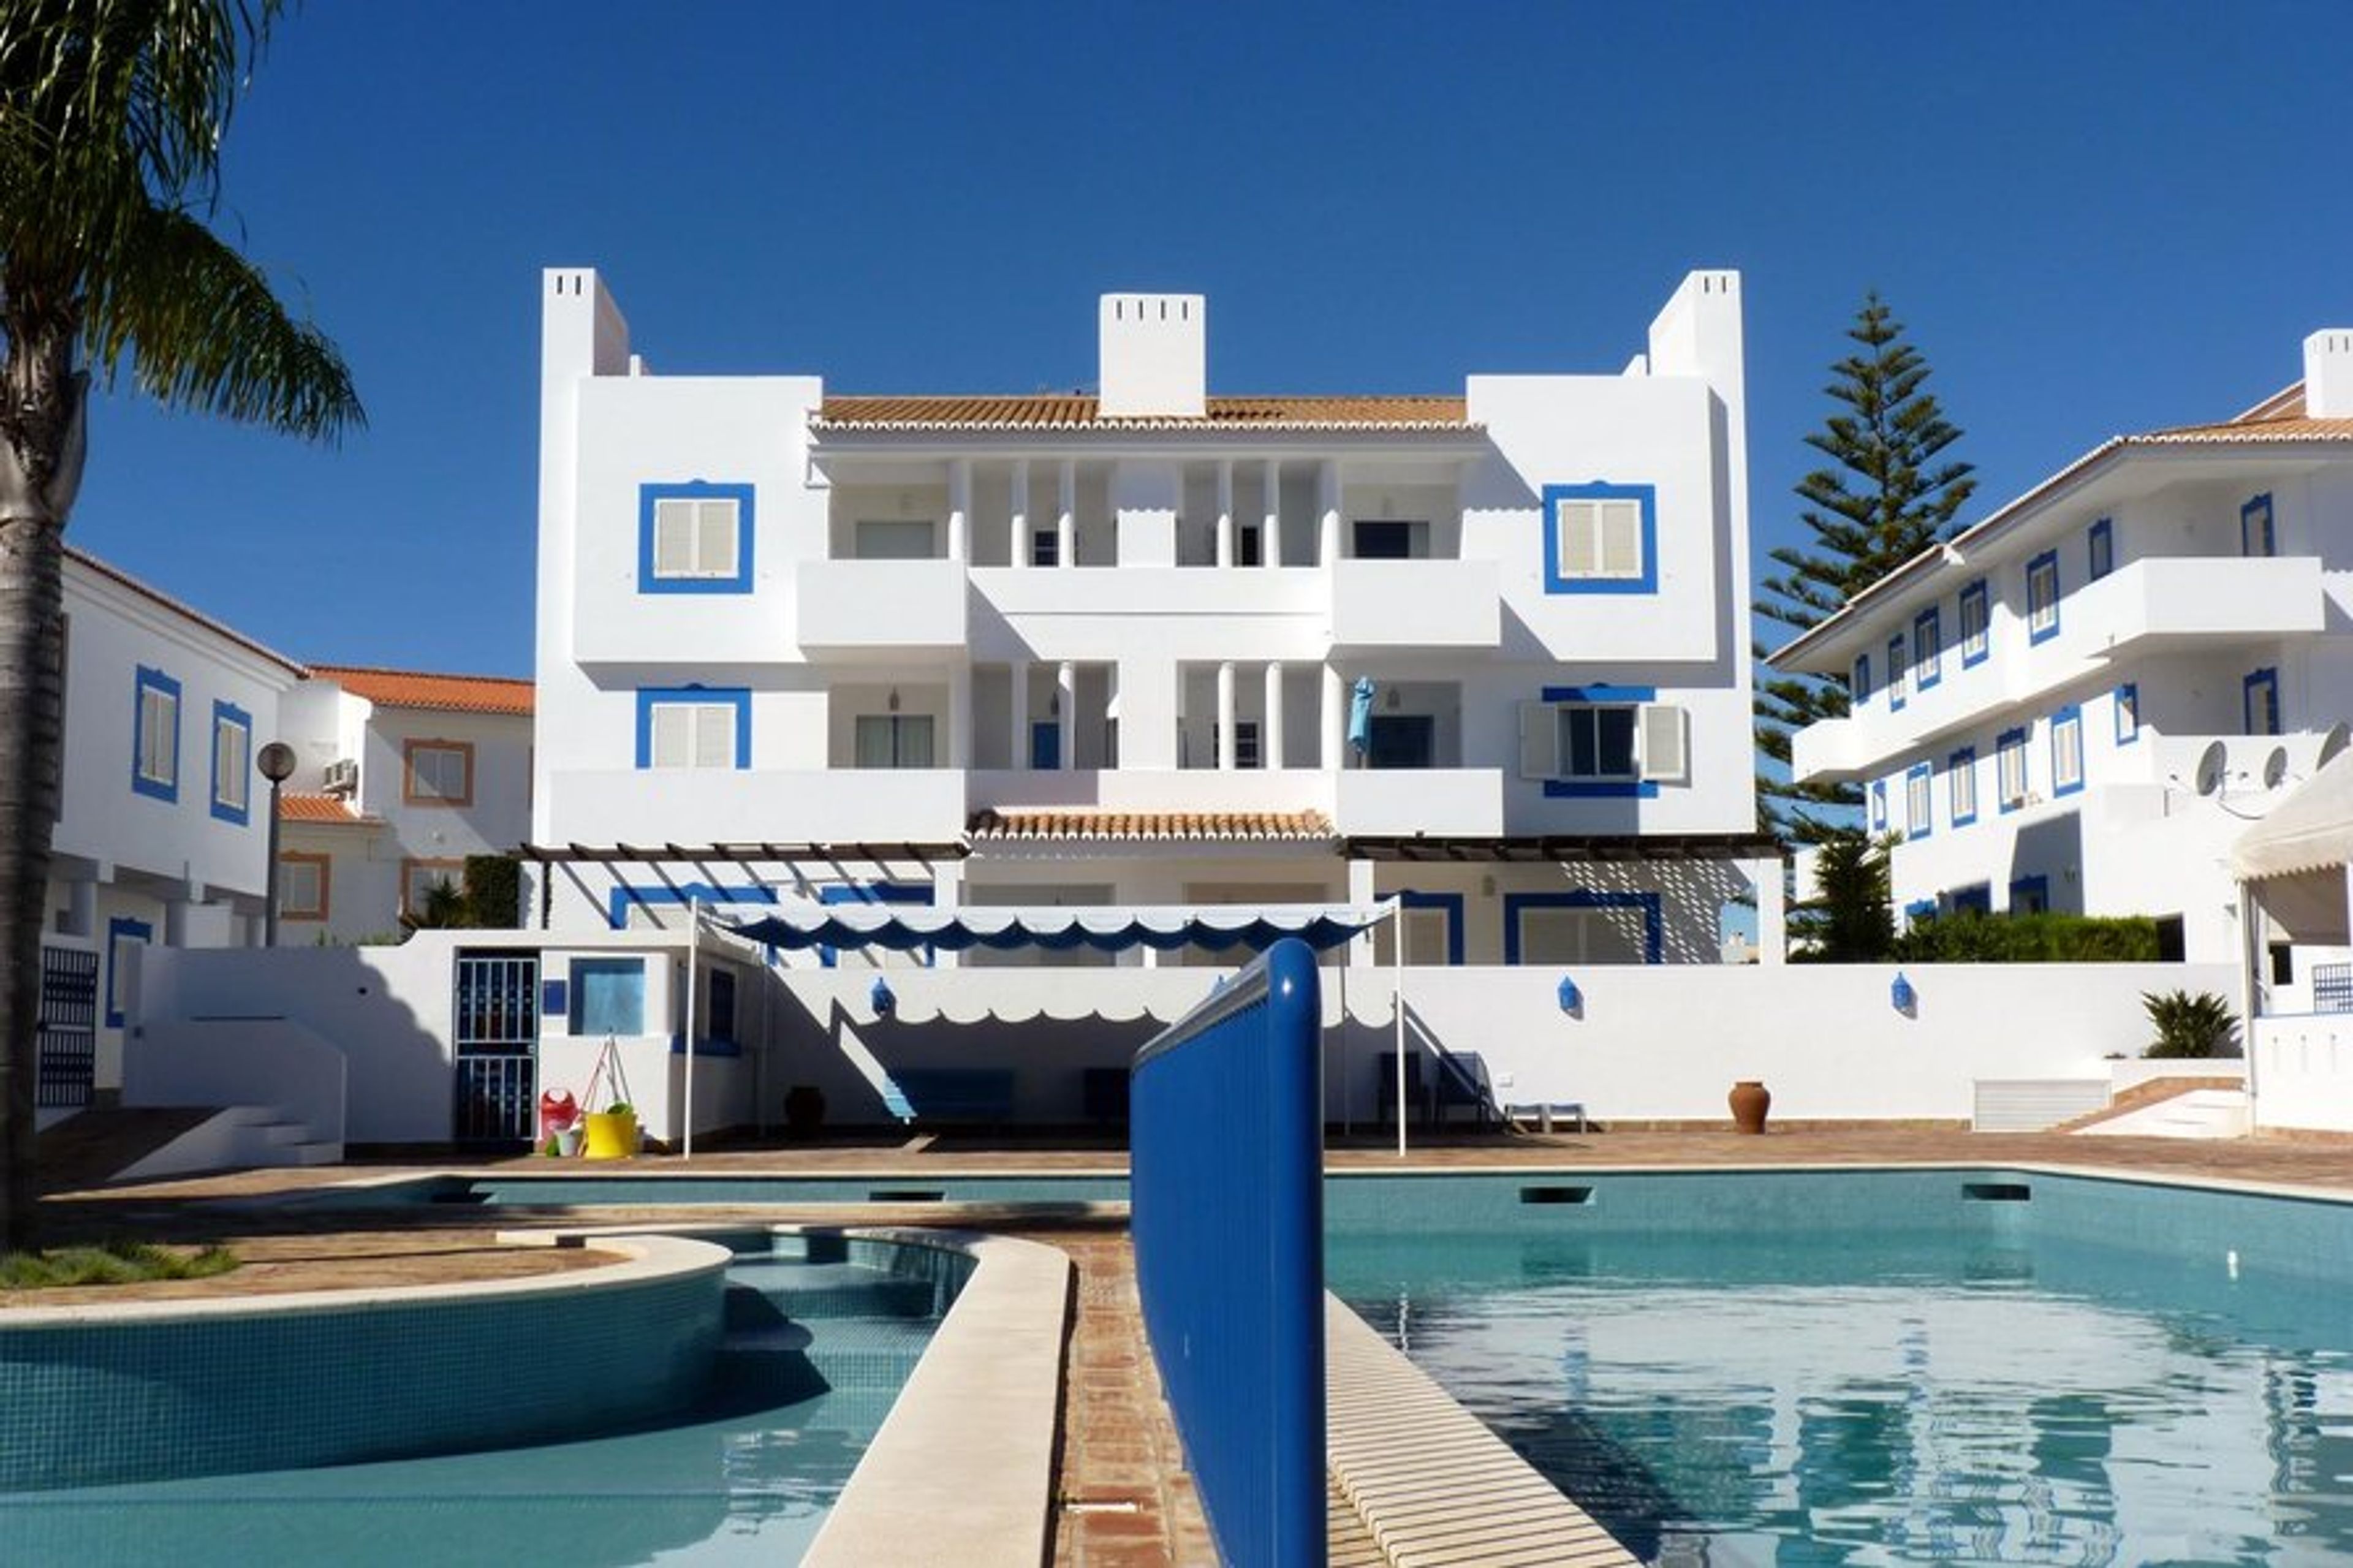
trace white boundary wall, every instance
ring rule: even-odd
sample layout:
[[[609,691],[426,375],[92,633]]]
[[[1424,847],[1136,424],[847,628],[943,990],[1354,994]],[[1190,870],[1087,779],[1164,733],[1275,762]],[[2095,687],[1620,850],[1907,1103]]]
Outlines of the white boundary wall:
[[[2254,1021],[2253,1046],[2255,1123],[2259,1131],[2295,1130],[2353,1132],[2353,1014],[2309,1014],[2260,1018]]]

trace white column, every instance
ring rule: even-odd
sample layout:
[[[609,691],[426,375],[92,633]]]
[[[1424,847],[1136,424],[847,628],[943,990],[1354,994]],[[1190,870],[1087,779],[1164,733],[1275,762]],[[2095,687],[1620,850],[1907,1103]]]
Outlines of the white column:
[[[1337,459],[1325,459],[1319,465],[1317,472],[1318,547],[1318,564],[1328,566],[1341,559],[1342,511],[1340,467]]]
[[[1261,756],[1263,768],[1278,769],[1283,766],[1282,667],[1279,662],[1271,661],[1265,666],[1263,678],[1264,712],[1261,723]]]
[[[1023,458],[1014,464],[1012,474],[1009,562],[1013,567],[1028,567],[1030,563],[1029,551],[1030,465],[1029,459]]]
[[[1352,859],[1348,864],[1348,902],[1358,907],[1368,907],[1378,901],[1375,889],[1377,867],[1372,860]],[[1350,942],[1347,963],[1352,967],[1371,966],[1375,961],[1375,947],[1372,933],[1367,932]],[[1398,940],[1402,941],[1402,931],[1394,934]]]
[[[1012,745],[1009,766],[1016,770],[1026,770],[1031,767],[1029,735],[1030,724],[1029,693],[1030,665],[1026,661],[1015,660],[1009,666]]]
[[[1232,770],[1237,766],[1236,730],[1237,713],[1235,665],[1229,661],[1219,665],[1217,676],[1217,708],[1216,763],[1219,770]]]
[[[1059,479],[1057,531],[1057,563],[1061,567],[1067,568],[1075,565],[1075,461],[1066,459],[1060,465]]]
[[[163,945],[174,948],[186,946],[186,928],[188,913],[193,905],[186,896],[176,896],[164,900]]]
[[[96,936],[97,880],[94,875],[75,877],[67,883],[68,902],[65,924],[60,933],[88,938]]]
[[[968,458],[950,459],[948,469],[948,503],[946,558],[958,563],[969,561],[968,538],[972,488],[972,464]]]
[[[1787,943],[1784,863],[1778,855],[1746,860],[1741,867],[1754,886],[1757,916],[1758,963],[1776,966],[1786,962]]]
[[[958,770],[969,770],[973,765],[973,729],[972,669],[967,662],[951,667],[949,673],[947,767]]]
[[[1282,551],[1280,520],[1280,496],[1281,465],[1278,459],[1269,458],[1264,465],[1264,512],[1261,541],[1261,563],[1269,568],[1282,565]]]
[[[935,862],[932,867],[934,884],[933,906],[937,909],[953,910],[960,907],[965,862],[956,858]],[[961,954],[944,950],[934,952],[934,965],[940,969],[958,969]]]
[[[1345,766],[1345,732],[1348,696],[1346,684],[1338,669],[1328,663],[1323,667],[1322,732],[1319,757],[1319,766],[1325,771],[1337,771]]]
[[[1065,660],[1059,667],[1057,679],[1059,714],[1058,743],[1060,765],[1064,772],[1076,769],[1076,666]]]
[[[1235,523],[1233,492],[1233,463],[1229,460],[1219,460],[1217,470],[1217,514],[1215,542],[1215,564],[1220,568],[1231,567],[1234,561]]]

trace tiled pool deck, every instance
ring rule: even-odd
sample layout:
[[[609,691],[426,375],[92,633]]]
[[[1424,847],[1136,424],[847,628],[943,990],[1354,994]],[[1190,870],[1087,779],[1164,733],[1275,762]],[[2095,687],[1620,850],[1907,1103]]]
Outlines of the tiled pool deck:
[[[1054,1563],[1094,1568],[1212,1562],[1206,1531],[1142,1335],[1126,1234],[1120,1224],[960,1205],[955,1224],[1026,1237],[1063,1248],[1078,1267],[1077,1301],[1065,1383]],[[226,1278],[109,1291],[108,1299],[422,1284],[491,1278],[595,1261],[580,1252],[515,1251],[492,1246],[490,1232],[517,1224],[515,1212],[443,1207],[372,1212],[287,1212],[195,1201],[290,1192],[406,1168],[355,1165],[321,1171],[269,1171],[55,1195],[45,1207],[56,1240],[122,1233],[159,1239],[232,1241],[248,1265]],[[1759,1139],[1710,1131],[1636,1131],[1431,1143],[1399,1161],[1393,1149],[1348,1145],[1330,1152],[1332,1169],[1366,1171],[1875,1165],[1947,1163],[2052,1166],[2226,1184],[2353,1192],[2353,1140],[2208,1142],[1976,1134],[1948,1128],[1868,1127],[1778,1131]],[[900,1176],[1122,1171],[1117,1152],[955,1142],[916,1148],[822,1146],[698,1153],[693,1173]],[[1335,1502],[1333,1561],[1366,1563],[1383,1560],[1345,1504]],[[907,1223],[917,1217],[903,1205],[800,1211],[825,1221]],[[602,1167],[608,1173],[659,1174],[690,1168],[677,1158],[647,1158]],[[522,1159],[478,1167],[444,1160],[432,1167],[550,1173],[551,1162]],[[96,1300],[79,1291],[7,1297],[8,1303]],[[789,1206],[759,1210],[762,1220],[794,1217]],[[728,1213],[700,1206],[691,1217],[707,1222]],[[630,1220],[661,1218],[665,1210],[635,1209]]]

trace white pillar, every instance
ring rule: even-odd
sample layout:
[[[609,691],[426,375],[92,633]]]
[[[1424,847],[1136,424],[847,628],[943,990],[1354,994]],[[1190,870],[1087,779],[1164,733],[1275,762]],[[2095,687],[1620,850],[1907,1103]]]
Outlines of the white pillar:
[[[1340,465],[1336,459],[1325,459],[1319,465],[1317,472],[1318,547],[1317,564],[1328,566],[1341,559],[1342,513]]]
[[[932,867],[934,887],[933,906],[937,909],[953,910],[960,907],[965,862],[955,859],[937,861]],[[934,965],[940,969],[958,969],[961,954],[944,950],[934,952]]]
[[[1067,459],[1060,464],[1059,474],[1057,534],[1057,564],[1065,569],[1075,564],[1075,461]]]
[[[1261,725],[1261,766],[1271,769],[1283,767],[1282,668],[1279,662],[1270,661],[1265,667],[1263,678],[1264,710]]]
[[[1217,469],[1217,515],[1215,539],[1215,564],[1221,568],[1231,567],[1234,560],[1235,524],[1233,493],[1233,463],[1229,460],[1219,460]]]
[[[96,936],[97,880],[94,875],[75,877],[67,883],[68,901],[65,924],[61,933],[88,938]]]
[[[177,896],[164,900],[163,946],[180,948],[186,945],[188,912],[192,907],[191,900],[184,896]]]
[[[1029,522],[1030,495],[1030,463],[1025,458],[1015,462],[1012,473],[1009,560],[1013,567],[1028,567],[1030,563]]]
[[[968,458],[950,459],[948,469],[948,504],[946,559],[962,563],[969,561],[969,527],[972,489],[972,464]]]
[[[1786,905],[1784,863],[1778,855],[1746,860],[1741,867],[1753,884],[1757,906],[1758,963],[1767,965],[1779,965],[1787,960]]]
[[[1373,861],[1366,859],[1352,859],[1347,864],[1348,877],[1347,901],[1358,907],[1369,907],[1378,901],[1375,889],[1377,867]],[[1350,967],[1367,967],[1375,963],[1375,946],[1372,933],[1368,931],[1349,942],[1347,961]],[[1401,931],[1392,934],[1398,940],[1402,940]]]
[[[1235,664],[1228,660],[1219,666],[1217,675],[1217,709],[1216,762],[1219,770],[1232,770],[1237,766],[1236,729],[1237,716]]]
[[[1009,666],[1012,747],[1009,765],[1016,770],[1027,770],[1032,766],[1029,735],[1030,724],[1029,692],[1030,667],[1027,661],[1015,660]]]
[[[1264,512],[1261,541],[1261,563],[1269,568],[1281,566],[1282,556],[1280,522],[1280,494],[1281,465],[1279,459],[1268,458],[1264,465]]]
[[[1348,697],[1346,685],[1338,668],[1327,663],[1323,668],[1322,732],[1319,757],[1319,766],[1327,771],[1337,771],[1345,766],[1345,731]]]
[[[1064,772],[1076,769],[1076,668],[1074,662],[1065,661],[1059,666],[1057,679],[1059,715],[1058,744],[1060,766]]]
[[[973,729],[972,669],[967,662],[950,667],[949,674],[947,767],[958,770],[969,770],[973,765]]]

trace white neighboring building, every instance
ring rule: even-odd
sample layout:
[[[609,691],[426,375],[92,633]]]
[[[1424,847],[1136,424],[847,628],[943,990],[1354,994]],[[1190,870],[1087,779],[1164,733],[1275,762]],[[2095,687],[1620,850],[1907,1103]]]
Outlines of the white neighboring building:
[[[1098,395],[842,397],[814,376],[653,375],[595,272],[564,268],[544,275],[536,774],[531,838],[545,872],[539,918],[558,931],[679,925],[689,899],[744,915],[786,900],[1111,904],[1361,901],[1405,894],[1413,961],[1458,963],[1716,963],[1721,908],[1762,882],[1778,929],[1778,858],[1753,832],[1742,325],[1736,274],[1693,273],[1620,374],[1472,376],[1457,395],[1226,398],[1208,394],[1206,305],[1198,296],[1117,294],[1101,300]],[[1351,710],[1360,680],[1374,693],[1360,726]]]
[[[2228,857],[2233,839],[2315,768],[2326,737],[2353,708],[2353,331],[2326,331],[2305,342],[2305,381],[2229,422],[2114,437],[1940,548],[1916,557],[1769,658],[1776,667],[1846,679],[1855,698],[1852,717],[1807,727],[1792,742],[1799,779],[1861,783],[1871,826],[1903,836],[1893,860],[1895,903],[1910,916],[1962,908],[2154,915],[2190,961],[2237,962],[2241,941]],[[2273,983],[2300,983],[2283,951]]]
[[[511,853],[527,838],[531,779],[533,685],[527,680],[318,665],[286,701],[283,738],[295,746],[299,763],[280,799],[280,944],[399,939],[403,917],[420,911],[428,890],[439,881],[460,886],[466,857]]]
[[[136,950],[147,945],[223,946],[259,941],[267,871],[267,787],[253,765],[254,750],[277,730],[282,701],[302,674],[301,666],[69,545],[63,581],[67,622],[61,813],[52,838],[41,1045],[36,1099],[45,1117],[86,1104],[92,1089],[119,1087],[125,1009],[136,990]]]

